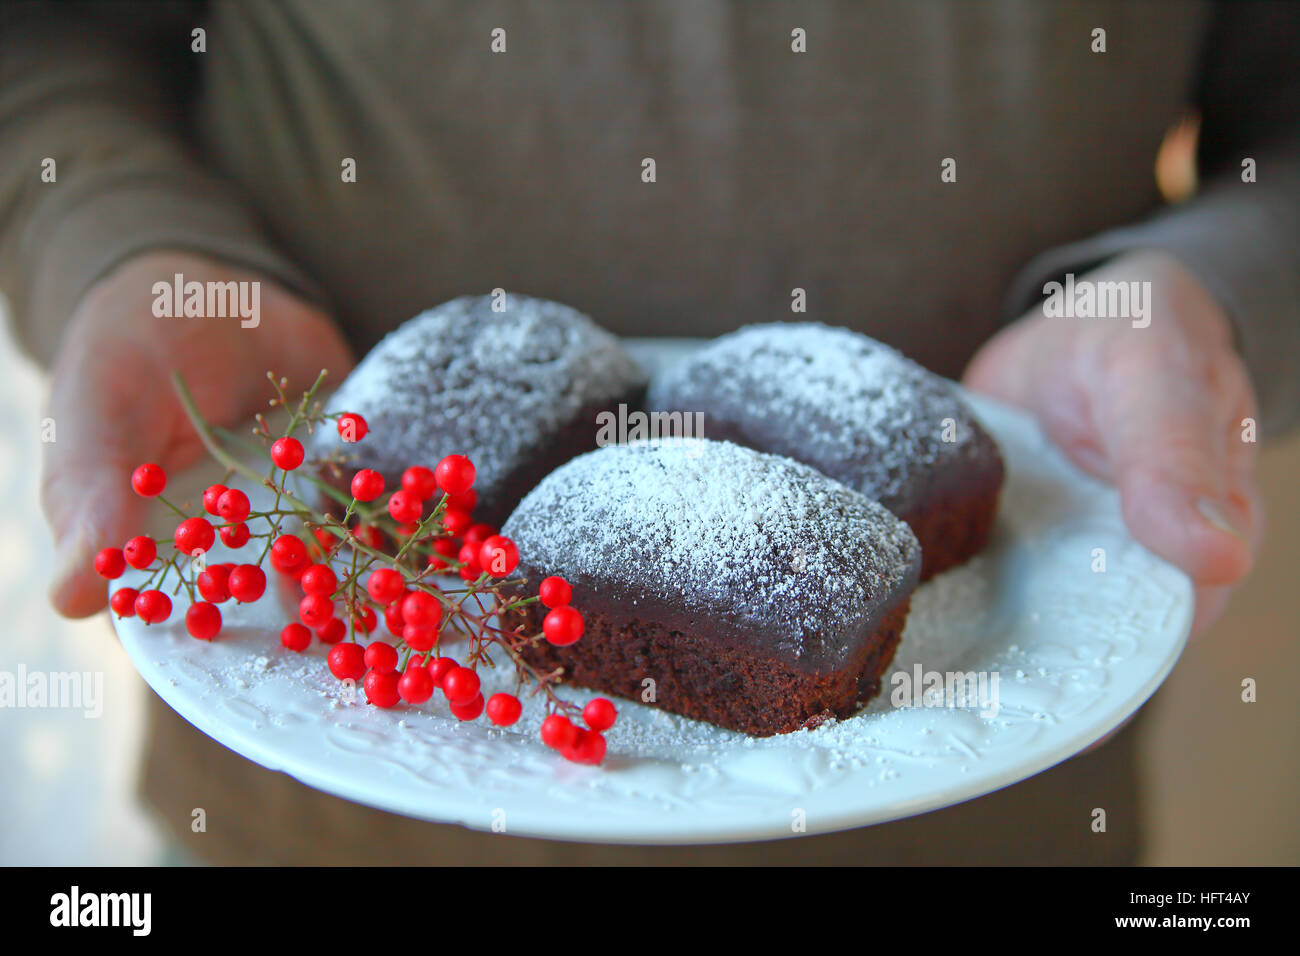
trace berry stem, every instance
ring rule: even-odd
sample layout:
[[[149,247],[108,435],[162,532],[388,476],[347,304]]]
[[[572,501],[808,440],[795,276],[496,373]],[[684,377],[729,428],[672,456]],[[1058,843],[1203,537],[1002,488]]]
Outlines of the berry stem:
[[[164,495],[160,493],[156,497],[161,502],[183,519],[190,517],[187,513],[172,502]]]
[[[257,484],[268,484],[268,479],[231,454],[218,442],[210,427],[199,411],[191,392],[178,371],[173,371],[171,377],[182,406],[205,447],[222,464],[232,471],[245,477]],[[282,497],[300,514],[311,515],[313,510],[288,492],[283,492]]]
[[[256,570],[280,552],[271,546],[287,535],[306,542],[308,561],[322,563],[327,570],[336,561],[342,577],[327,596],[317,589],[323,574],[312,571],[313,584],[302,583],[309,596],[299,608],[304,621],[333,623],[328,643],[338,643],[345,631],[339,624],[346,620],[347,653],[336,659],[335,649],[329,655],[330,670],[341,679],[348,679],[358,665],[355,654],[362,642],[375,644],[380,618],[397,633],[403,626],[389,618],[386,599],[375,598],[361,579],[375,566],[399,573],[404,594],[429,594],[443,609],[430,649],[427,634],[415,641],[422,649],[410,646],[399,632],[393,644],[404,673],[415,659],[442,657],[443,638],[463,638],[468,644],[463,661],[468,668],[497,667],[494,646],[499,646],[514,668],[516,696],[531,681],[531,695],[544,695],[548,712],[577,718],[583,709],[560,698],[555,689],[566,673],[562,666],[545,673],[525,659],[524,653],[546,641],[545,633],[524,635],[522,626],[504,629],[501,614],[538,603],[540,595],[524,596],[516,581],[500,580],[484,569],[470,581],[442,581],[465,568],[466,562],[445,553],[445,545],[463,536],[444,526],[451,494],[466,490],[472,481],[472,464],[461,456],[448,456],[437,468],[439,475],[448,461],[456,464],[447,482],[437,480],[444,493],[432,506],[431,513],[408,525],[394,517],[417,514],[403,503],[362,502],[325,479],[341,475],[293,471],[342,507],[317,510],[288,491],[289,471],[302,463],[301,444],[286,460],[282,451],[293,431],[340,417],[323,413],[315,397],[327,374],[322,370],[309,390],[293,405],[286,393],[287,380],[267,374],[276,395],[268,404],[288,411],[290,420],[282,437],[274,438],[263,414],[257,415],[254,442],[206,422],[193,396],[179,371],[171,375],[181,405],[205,448],[226,469],[223,482],[237,475],[272,492],[275,501],[264,511],[242,510],[243,519],[217,524],[219,529],[242,525],[238,537],[265,539]],[[176,572],[175,595],[184,586],[194,605],[197,589],[207,598],[212,582],[186,579],[184,552],[177,551],[150,568],[149,581],[160,590],[171,570]],[[253,450],[270,457],[272,468],[261,474],[250,465]],[[431,484],[415,497],[428,504],[434,492]],[[247,524],[265,520],[267,531],[254,534]],[[166,506],[189,522],[182,509],[163,497]],[[344,463],[331,457],[320,463],[337,470]],[[423,487],[419,471],[428,476],[429,468],[417,469],[413,487]],[[317,614],[319,601],[326,601],[332,616]],[[290,650],[300,650],[295,641],[281,639]],[[373,702],[386,707],[387,691]],[[435,558],[436,571],[420,556]],[[468,480],[463,487],[459,476],[468,469]],[[405,487],[408,477],[403,475],[404,494],[416,494]],[[392,540],[396,553],[384,550]],[[349,528],[354,518],[364,524]],[[346,546],[351,555],[338,554]],[[286,575],[292,568],[278,567]],[[322,642],[326,634],[317,627]]]

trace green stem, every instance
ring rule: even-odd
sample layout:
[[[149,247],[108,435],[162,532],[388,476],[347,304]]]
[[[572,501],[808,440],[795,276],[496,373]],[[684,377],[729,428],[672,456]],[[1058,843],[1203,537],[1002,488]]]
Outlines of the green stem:
[[[184,511],[169,500],[164,495],[160,494],[157,496],[160,501],[183,519],[187,519],[189,516]]]
[[[217,460],[231,470],[247,478],[254,483],[270,487],[275,491],[275,486],[263,475],[258,474],[254,469],[231,454],[218,442],[212,432],[211,428],[198,410],[195,400],[179,372],[173,370],[171,378],[182,406],[205,447]],[[300,513],[313,514],[313,509],[285,491],[282,495],[283,501],[291,505]]]

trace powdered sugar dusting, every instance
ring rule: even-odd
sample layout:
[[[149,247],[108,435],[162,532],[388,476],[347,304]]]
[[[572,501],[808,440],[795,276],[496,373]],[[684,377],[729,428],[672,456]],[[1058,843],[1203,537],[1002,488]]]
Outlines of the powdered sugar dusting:
[[[389,476],[412,464],[432,465],[449,453],[468,454],[475,463],[480,499],[586,407],[614,400],[643,385],[645,377],[614,337],[573,308],[551,301],[510,294],[503,312],[492,311],[493,296],[458,298],[410,319],[378,343],[328,401],[328,412],[355,411],[366,417],[370,432],[362,442],[344,446],[332,428],[318,431],[313,451],[320,456],[343,447],[360,467],[371,467]]]
[[[806,462],[894,509],[906,512],[915,477],[970,454],[971,439],[978,433],[971,414],[950,384],[891,348],[859,333],[815,323],[773,323],[749,326],[725,336],[655,376],[647,399],[652,410],[703,411],[715,437],[728,437]],[[944,435],[945,419],[953,420],[949,435]]]
[[[525,497],[503,530],[517,542],[525,565],[587,587],[626,601],[679,608],[707,629],[720,622],[758,632],[788,655],[809,665],[840,666],[852,637],[862,637],[876,615],[914,584],[920,557],[918,542],[907,526],[875,502],[803,464],[726,442],[700,440],[611,446],[580,456],[554,472]]]

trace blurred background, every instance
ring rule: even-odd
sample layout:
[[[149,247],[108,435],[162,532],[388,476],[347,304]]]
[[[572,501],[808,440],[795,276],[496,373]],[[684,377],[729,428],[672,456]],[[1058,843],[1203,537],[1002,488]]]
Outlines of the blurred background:
[[[10,337],[0,295],[0,486],[5,494],[0,512],[0,589],[6,613],[0,627],[0,671],[85,672],[103,675],[104,703],[100,717],[87,719],[80,710],[0,708],[0,864],[173,864],[189,862],[163,835],[137,797],[148,691],[117,644],[106,615],[78,623],[56,617],[45,599],[54,552],[37,503],[46,376],[19,352]],[[1294,580],[1300,563],[1300,511],[1294,499],[1300,483],[1299,431],[1263,449],[1260,481],[1270,514],[1268,535],[1254,573],[1215,628],[1191,646],[1149,706],[1150,718],[1141,724],[1144,860],[1149,865],[1300,864],[1300,693],[1300,589]],[[1152,169],[1161,193],[1172,204],[1196,193],[1197,122],[1191,117],[1172,128]],[[1241,682],[1248,677],[1258,682],[1257,703],[1241,702]],[[1230,102],[1253,109],[1264,108],[1243,93]],[[947,49],[939,18],[932,25],[934,42]],[[1015,75],[1000,78],[1004,95],[1015,92]],[[1042,16],[1069,19],[1064,5]],[[1121,42],[1110,61],[1124,63]],[[1133,117],[1115,115],[1122,129]],[[1153,90],[1164,80],[1152,74]]]
[[[1300,511],[1294,500],[1300,482],[1300,433],[1263,449],[1261,481],[1272,521],[1257,569],[1214,630],[1192,646],[1149,706],[1155,711],[1144,729],[1142,780],[1148,865],[1300,864],[1300,697],[1294,691],[1300,671],[1300,593],[1294,574],[1300,563]],[[0,511],[0,586],[5,614],[0,629],[0,670],[103,672],[105,704],[101,718],[88,719],[79,711],[0,708],[0,820],[0,864],[128,865],[182,863],[136,799],[136,780],[144,732],[144,695],[150,693],[118,646],[106,616],[75,622],[58,618],[46,602],[45,591],[52,569],[52,546],[38,508],[38,468],[46,377],[17,350],[4,325],[0,343],[0,480],[5,505]],[[1241,680],[1247,676],[1258,681],[1258,702],[1241,702]]]

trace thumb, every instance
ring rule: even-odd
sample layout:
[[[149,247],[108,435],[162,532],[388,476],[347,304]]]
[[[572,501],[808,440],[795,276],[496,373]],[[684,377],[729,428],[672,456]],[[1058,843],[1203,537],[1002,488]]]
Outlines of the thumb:
[[[1250,571],[1261,516],[1258,499],[1250,475],[1249,448],[1234,438],[1229,418],[1192,376],[1156,370],[1150,363],[1116,368],[1105,389],[1093,395],[1099,443],[1103,446],[1120,493],[1124,519],[1142,544],[1186,571],[1200,587],[1219,587],[1235,583]]]
[[[106,584],[93,570],[93,558],[102,547],[119,546],[138,531],[143,516],[140,502],[133,500],[129,492],[129,466],[117,468],[101,467],[83,470],[74,490],[66,479],[70,472],[57,470],[42,486],[42,504],[56,539],[55,571],[49,594],[50,601],[61,615],[78,618],[90,616],[102,610],[106,602]]]
[[[54,535],[56,554],[50,600],[58,612],[68,617],[85,617],[102,610],[106,602],[106,584],[92,569],[94,553],[105,546],[119,546],[140,529],[146,504],[130,490],[130,473],[136,465],[158,458],[162,447],[151,447],[156,431],[120,422],[118,393],[100,386],[101,373],[82,364],[79,356],[61,357],[54,370],[48,414],[55,425],[55,440],[44,445],[41,503]],[[130,358],[115,365],[126,379],[142,383],[141,401],[148,402],[148,384],[155,376],[142,368],[133,370]]]

